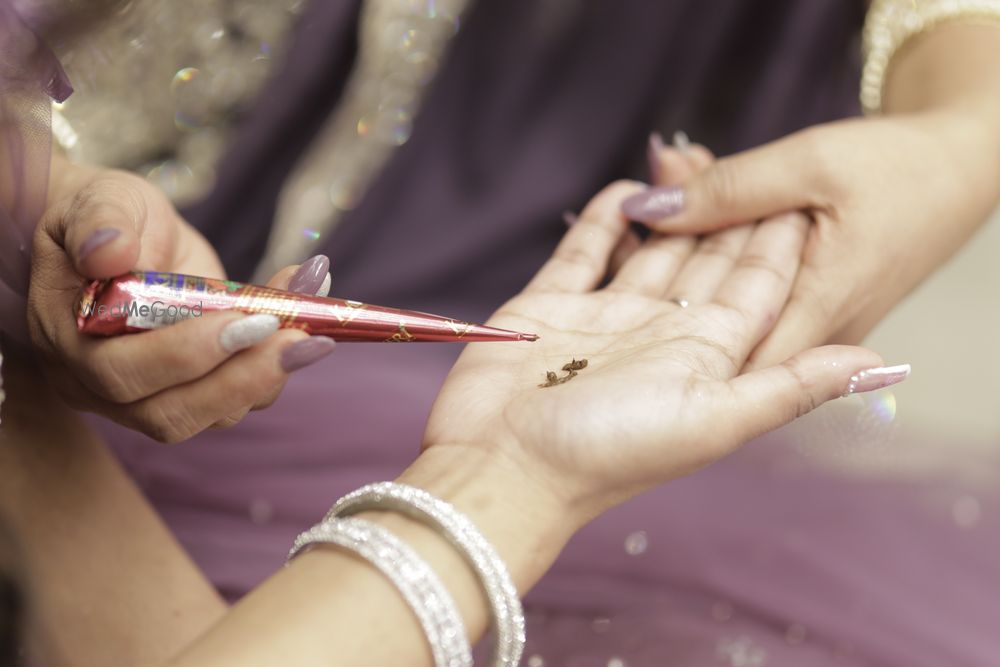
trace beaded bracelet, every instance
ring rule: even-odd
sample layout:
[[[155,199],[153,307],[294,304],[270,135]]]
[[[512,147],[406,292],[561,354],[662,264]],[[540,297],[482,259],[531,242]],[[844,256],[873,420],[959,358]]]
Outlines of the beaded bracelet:
[[[331,544],[355,552],[382,572],[398,589],[416,616],[423,629],[431,650],[436,667],[472,667],[472,657],[463,622],[454,602],[444,585],[425,561],[412,549],[384,527],[361,519],[344,519],[326,520],[298,536],[288,556],[289,562],[298,555],[318,544]]]
[[[908,40],[945,22],[954,21],[1000,23],[1000,0],[874,0],[866,18],[863,36],[865,59],[861,81],[860,100],[866,114],[880,113],[885,80],[891,60],[895,54]]]

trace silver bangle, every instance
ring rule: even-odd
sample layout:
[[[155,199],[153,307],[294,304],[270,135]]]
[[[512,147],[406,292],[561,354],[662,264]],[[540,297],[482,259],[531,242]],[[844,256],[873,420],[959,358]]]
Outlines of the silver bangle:
[[[318,544],[332,544],[355,552],[383,573],[398,589],[416,616],[426,635],[436,667],[472,667],[471,651],[462,620],[453,600],[442,582],[424,560],[412,549],[383,526],[361,519],[353,518],[328,520],[316,525],[296,538],[288,557],[289,562],[299,554]]]
[[[497,667],[516,667],[520,660],[526,639],[524,614],[516,588],[501,558],[492,546],[470,520],[449,504],[420,489],[393,482],[382,482],[366,486],[341,498],[327,514],[326,520],[370,510],[393,510],[407,515],[440,531],[461,554],[476,573],[492,609],[495,635],[495,645],[492,664]]]
[[[881,112],[883,91],[891,59],[908,40],[945,22],[958,21],[977,23],[1000,23],[1000,0],[874,0],[866,18],[863,36],[865,58],[861,82],[860,99],[865,113],[872,114]]]

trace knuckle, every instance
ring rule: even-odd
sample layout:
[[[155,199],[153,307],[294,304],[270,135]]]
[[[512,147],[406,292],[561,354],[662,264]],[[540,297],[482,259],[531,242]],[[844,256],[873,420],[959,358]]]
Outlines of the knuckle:
[[[271,391],[262,398],[256,401],[251,409],[254,410],[260,410],[268,408],[276,402],[280,395],[283,388],[283,386],[279,386]]]
[[[797,358],[793,357],[783,364],[796,386],[798,399],[796,403],[796,411],[793,417],[798,418],[812,411],[817,407],[819,402],[815,393],[815,384],[811,378],[810,374],[804,371],[801,366],[801,361]]]
[[[591,271],[603,269],[603,267],[594,254],[587,248],[575,245],[566,248],[559,252],[558,257],[559,261],[570,266],[582,268]]]
[[[767,256],[759,253],[749,253],[742,256],[739,261],[739,267],[745,269],[767,273],[779,281],[784,282],[790,282],[793,276],[789,270],[778,265],[774,260]]]
[[[136,176],[122,172],[113,172],[113,174],[100,176],[79,190],[73,197],[66,214],[72,214],[72,220],[105,217],[123,217],[130,221],[142,220],[147,212],[142,181]]]
[[[118,354],[108,354],[94,357],[92,361],[87,368],[95,390],[103,397],[113,402],[122,404],[136,401],[144,397],[142,386],[140,370],[132,359],[126,355]]]
[[[729,261],[735,262],[740,252],[740,247],[733,240],[722,235],[713,235],[707,237],[701,241],[697,250],[697,254],[715,257]]]
[[[235,414],[229,415],[219,420],[212,424],[211,428],[216,429],[229,429],[241,422],[248,412],[247,410],[242,410]]]
[[[140,431],[156,441],[168,444],[174,444],[187,439],[197,433],[200,429],[194,416],[183,404],[175,399],[161,397],[160,399],[147,401],[137,407],[137,418]]]
[[[706,181],[706,189],[710,205],[724,209],[734,208],[739,202],[739,177],[738,170],[731,161],[720,160],[707,171],[709,176]]]

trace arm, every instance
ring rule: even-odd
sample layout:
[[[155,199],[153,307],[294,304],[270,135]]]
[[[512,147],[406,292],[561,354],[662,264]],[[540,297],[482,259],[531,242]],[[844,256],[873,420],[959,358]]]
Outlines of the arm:
[[[364,561],[337,549],[322,547],[302,555],[237,604],[220,623],[169,665],[173,667],[253,667],[286,664],[355,666],[386,665],[431,665],[431,655],[418,622],[391,583]],[[449,502],[473,520],[507,563],[519,591],[526,592],[547,571],[574,531],[584,523],[584,518],[555,500],[549,489],[528,484],[522,472],[501,459],[477,448],[452,449],[445,447],[429,449],[397,480],[424,489]],[[362,517],[385,526],[415,549],[439,575],[454,598],[471,638],[481,637],[489,621],[487,603],[465,562],[437,533],[412,520],[390,513],[365,513]]]
[[[0,433],[0,513],[16,534],[26,559],[33,612],[30,645],[42,663],[56,667],[159,664],[199,634],[225,611],[224,603],[182,550],[124,472],[86,425],[33,379],[37,371],[19,366],[9,357],[4,366],[7,401],[3,407],[3,424]]]
[[[925,34],[916,36],[895,55],[889,67],[883,98],[883,111],[887,114],[899,114],[924,111],[951,110],[967,120],[981,125],[980,129],[990,141],[984,148],[1000,155],[1000,79],[995,75],[1000,68],[1000,21],[995,25],[981,25],[956,22],[939,25]]]

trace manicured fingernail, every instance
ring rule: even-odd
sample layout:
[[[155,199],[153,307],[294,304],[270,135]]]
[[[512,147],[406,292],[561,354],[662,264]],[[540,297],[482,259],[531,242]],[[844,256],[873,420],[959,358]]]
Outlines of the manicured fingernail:
[[[907,364],[894,366],[873,368],[863,371],[851,376],[845,395],[872,391],[884,388],[902,382],[911,374],[911,366]]]
[[[287,374],[316,362],[331,353],[335,347],[335,343],[332,339],[320,336],[313,336],[307,339],[294,343],[286,348],[281,354],[280,365]]]
[[[624,200],[621,207],[623,212],[629,219],[640,222],[651,223],[677,214],[684,209],[684,192],[680,187],[672,186],[653,186]]]
[[[102,228],[95,231],[80,244],[77,253],[76,261],[81,261],[100,247],[120,236],[120,230],[113,228]]]
[[[574,225],[578,219],[578,215],[574,212],[570,210],[565,210],[562,215],[562,218],[564,222],[568,227]]]
[[[662,136],[659,132],[655,131],[649,135],[647,149],[647,160],[651,182],[656,183],[661,182],[662,173],[662,169],[659,157],[661,152],[665,147],[664,141]]]
[[[248,348],[265,339],[278,330],[280,322],[276,316],[269,314],[256,314],[247,316],[226,325],[220,333],[219,340],[221,347],[226,351],[231,353]]]
[[[332,276],[328,271],[322,282],[322,284],[316,293],[316,296],[325,297],[329,295],[332,284]]]
[[[685,154],[689,152],[691,144],[690,138],[688,136],[684,131],[678,130],[673,134],[672,141],[673,146],[680,152]]]
[[[330,264],[329,259],[323,255],[317,255],[305,261],[295,272],[289,282],[289,291],[311,295],[315,295],[321,287],[328,273]]]

